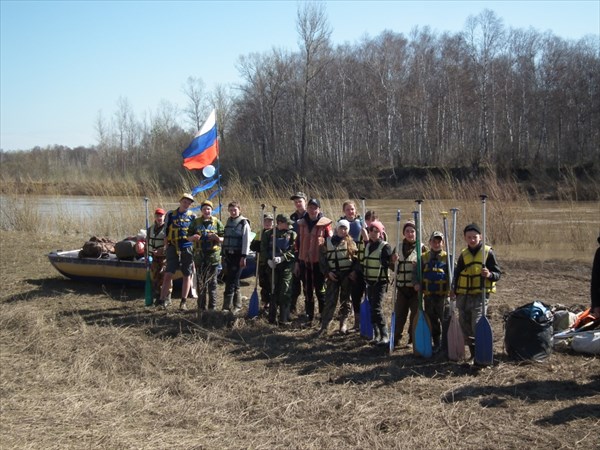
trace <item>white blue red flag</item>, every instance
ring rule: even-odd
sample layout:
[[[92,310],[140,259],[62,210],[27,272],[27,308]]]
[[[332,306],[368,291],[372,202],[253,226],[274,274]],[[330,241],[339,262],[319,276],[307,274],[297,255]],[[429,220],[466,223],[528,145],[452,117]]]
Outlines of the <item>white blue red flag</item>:
[[[184,159],[183,166],[190,170],[195,169],[201,169],[210,164],[217,158],[218,152],[218,146],[216,117],[214,108],[205,122],[188,147],[183,151],[182,155]]]

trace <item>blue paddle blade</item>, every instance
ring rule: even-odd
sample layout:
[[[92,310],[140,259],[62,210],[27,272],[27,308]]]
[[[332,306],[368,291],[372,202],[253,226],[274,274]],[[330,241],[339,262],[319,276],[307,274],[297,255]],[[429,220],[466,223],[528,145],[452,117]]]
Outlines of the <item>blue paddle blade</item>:
[[[396,321],[395,312],[392,312],[391,319],[390,330],[389,347],[389,351],[391,355],[393,351],[395,346],[395,323]]]
[[[371,322],[371,318],[370,303],[366,295],[360,307],[360,334],[368,339],[373,339],[373,327]]]
[[[248,316],[250,319],[254,318],[258,316],[260,311],[259,304],[259,299],[256,287],[255,289],[251,296],[249,303]]]
[[[486,316],[482,316],[476,324],[475,335],[475,364],[489,366],[493,364],[493,336],[491,326]]]
[[[430,328],[427,322],[425,315],[422,310],[419,310],[415,329],[413,347],[415,353],[423,357],[428,358],[432,356],[432,345]]]

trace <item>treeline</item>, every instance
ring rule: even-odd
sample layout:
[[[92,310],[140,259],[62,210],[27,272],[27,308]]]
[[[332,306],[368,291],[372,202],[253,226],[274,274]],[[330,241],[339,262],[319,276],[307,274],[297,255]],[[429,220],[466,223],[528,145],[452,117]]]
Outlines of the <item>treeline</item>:
[[[65,171],[99,173],[112,177],[150,178],[163,187],[179,184],[185,173],[180,156],[211,109],[216,107],[223,172],[235,171],[250,179],[292,180],[299,176],[311,181],[385,175],[388,180],[397,181],[404,167],[492,167],[504,174],[522,168],[559,170],[566,166],[583,166],[600,161],[600,61],[598,36],[590,36],[570,42],[547,32],[507,28],[490,9],[468,19],[461,33],[436,33],[427,28],[413,30],[409,35],[385,31],[375,37],[334,46],[324,5],[315,2],[299,6],[297,20],[300,48],[294,52],[278,49],[242,56],[237,63],[243,82],[230,89],[222,86],[207,94],[201,78],[190,77],[184,87],[189,102],[182,108],[164,101],[152,116],[139,120],[127,100],[120,97],[116,113],[108,119],[99,116],[96,125],[98,144],[92,149],[37,148],[27,154],[1,153],[2,177],[59,175]]]

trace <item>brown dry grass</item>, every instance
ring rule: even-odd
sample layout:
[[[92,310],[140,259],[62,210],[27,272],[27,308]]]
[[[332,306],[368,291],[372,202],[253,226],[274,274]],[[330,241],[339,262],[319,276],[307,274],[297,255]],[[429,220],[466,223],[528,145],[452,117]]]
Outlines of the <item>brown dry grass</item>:
[[[518,364],[506,360],[502,350],[502,313],[535,299],[582,308],[588,303],[590,265],[572,267],[559,261],[533,262],[503,261],[505,274],[490,310],[495,336],[495,366],[481,370],[436,358],[423,361],[403,349],[391,357],[369,346],[359,336],[314,338],[314,330],[273,328],[261,320],[249,322],[242,319],[233,322],[213,313],[199,322],[193,312],[161,312],[143,307],[143,291],[86,285],[66,280],[53,270],[44,255],[51,249],[80,245],[80,238],[33,235],[25,248],[21,234],[0,231],[2,271],[0,304],[1,380],[0,440],[2,448],[210,449],[469,448],[596,448],[600,411],[600,359],[557,351],[544,363]],[[251,295],[253,283],[243,286],[244,295]]]

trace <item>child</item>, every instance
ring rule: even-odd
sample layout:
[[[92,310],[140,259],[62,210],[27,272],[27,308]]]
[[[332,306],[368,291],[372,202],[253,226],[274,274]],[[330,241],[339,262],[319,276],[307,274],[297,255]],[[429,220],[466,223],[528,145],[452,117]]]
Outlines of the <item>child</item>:
[[[272,214],[263,214],[263,229],[261,233],[256,233],[254,240],[251,242],[250,249],[251,250],[257,253],[258,269],[258,283],[261,289],[260,295],[263,311],[268,312],[271,294],[270,275],[271,270],[267,263],[268,255],[262,252],[261,251],[261,243],[265,238],[266,232],[273,228],[274,219]]]
[[[216,217],[212,215],[213,205],[211,201],[206,200],[201,203],[201,216],[196,218],[189,227],[188,232],[188,240],[194,241],[194,259],[197,275],[197,287],[198,297],[197,304],[199,313],[207,308],[207,296],[208,298],[208,309],[215,309],[217,301],[217,285],[218,267],[221,257],[221,244],[224,234],[224,227],[220,220]]]
[[[242,216],[240,202],[233,201],[228,204],[228,211],[230,216],[225,225],[224,237],[222,246],[223,260],[225,272],[225,283],[223,307],[223,311],[231,311],[235,314],[241,310],[242,304],[240,292],[240,276],[242,271],[246,266],[246,258],[250,250],[250,223],[248,219]]]
[[[340,333],[344,335],[347,331],[347,319],[352,309],[350,295],[352,284],[358,269],[357,262],[357,247],[354,241],[349,235],[350,224],[348,220],[343,219],[338,221],[335,235],[327,238],[325,244],[321,249],[320,265],[327,281],[325,297],[325,304],[322,317],[322,323],[319,335],[326,334],[328,326],[333,317],[339,296],[340,302]]]
[[[463,334],[471,352],[471,358],[474,358],[474,340],[476,325],[483,314],[482,300],[482,286],[485,285],[485,298],[486,306],[490,294],[496,291],[496,282],[501,278],[501,270],[493,250],[489,245],[483,245],[480,228],[477,224],[471,223],[464,228],[464,238],[468,246],[461,251],[454,274],[451,296],[456,298],[459,315],[459,320]],[[483,249],[485,253],[485,265],[483,258]]]
[[[408,345],[409,347],[412,343],[412,335],[413,325],[418,309],[418,293],[414,290],[413,273],[417,260],[416,237],[416,230],[414,221],[407,221],[403,227],[403,240],[400,254],[398,256],[398,267],[396,277],[396,283],[397,291],[394,308],[396,318],[394,334],[394,339],[395,345],[399,347],[405,325],[410,311]],[[425,246],[422,246],[422,253],[427,250]]]
[[[148,255],[152,257],[152,261],[150,266],[154,304],[156,305],[159,300],[166,266],[164,247],[166,236],[165,216],[166,212],[163,208],[157,208],[154,213],[155,218],[154,223],[147,230],[147,247]]]
[[[431,333],[433,341],[433,352],[436,353],[440,351],[441,336],[442,330],[442,321],[444,317],[444,310],[449,292],[449,278],[448,257],[447,252],[443,250],[444,244],[444,234],[438,231],[434,231],[431,236],[429,242],[430,250],[423,253],[421,262],[422,272],[422,284],[415,283],[415,289],[417,292],[422,289],[424,300],[424,305],[425,313],[428,317],[431,325]],[[416,269],[413,273],[413,279],[416,279]]]
[[[384,225],[375,219],[367,228],[369,239],[366,245],[361,264],[361,268],[366,284],[367,295],[369,299],[371,307],[371,320],[373,325],[374,337],[372,343],[382,346],[389,345],[389,334],[385,320],[383,316],[383,301],[388,285],[388,268],[391,263],[392,247],[382,239],[384,232]]]
[[[291,230],[292,221],[283,214],[278,214],[276,220],[277,225],[275,229],[267,230],[264,235],[264,239],[261,239],[261,255],[267,255],[267,259],[269,280],[274,288],[270,299],[269,312],[269,323],[275,324],[277,320],[277,309],[279,306],[279,325],[287,325],[290,323],[289,318],[291,294],[292,268],[294,260],[295,244],[297,235],[295,231]],[[275,254],[273,254],[273,233],[275,233]],[[274,282],[272,277],[274,272]]]

